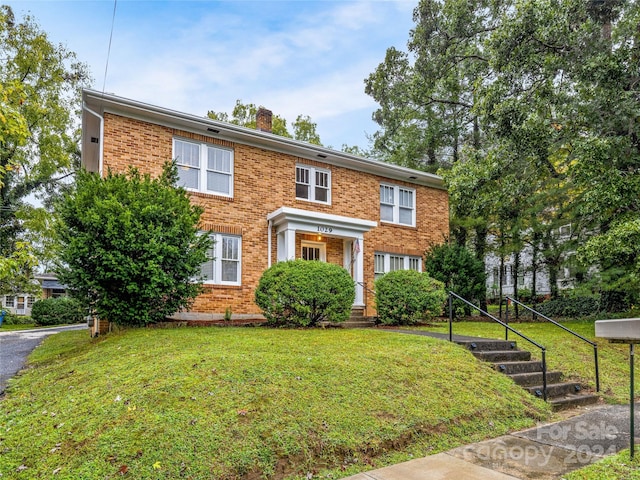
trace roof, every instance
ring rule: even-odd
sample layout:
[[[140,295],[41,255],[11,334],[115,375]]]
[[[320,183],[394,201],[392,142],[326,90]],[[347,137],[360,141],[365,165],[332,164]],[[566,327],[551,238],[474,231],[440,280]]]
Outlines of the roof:
[[[440,176],[376,160],[355,155],[257,130],[252,129],[191,114],[185,113],[90,89],[83,89],[83,106],[99,114],[110,113],[187,131],[211,137],[292,155],[311,160],[320,161],[328,164],[381,176],[387,178],[444,190],[444,183]],[[83,133],[82,157],[83,163],[90,145],[88,140],[90,135]],[[83,130],[87,129],[87,118],[92,115],[83,109]],[[96,142],[91,137],[90,142]]]

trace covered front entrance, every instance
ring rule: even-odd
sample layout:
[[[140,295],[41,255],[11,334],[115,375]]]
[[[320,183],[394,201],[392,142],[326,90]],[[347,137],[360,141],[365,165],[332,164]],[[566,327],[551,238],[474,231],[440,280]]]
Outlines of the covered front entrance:
[[[356,285],[356,295],[354,306],[365,306],[363,290],[364,274],[363,256],[364,248],[364,233],[377,226],[377,222],[372,221],[286,207],[282,207],[266,216],[269,223],[269,267],[272,262],[271,246],[272,242],[271,231],[275,227],[277,254],[277,261],[284,261],[299,258],[326,261],[343,265],[350,273]]]

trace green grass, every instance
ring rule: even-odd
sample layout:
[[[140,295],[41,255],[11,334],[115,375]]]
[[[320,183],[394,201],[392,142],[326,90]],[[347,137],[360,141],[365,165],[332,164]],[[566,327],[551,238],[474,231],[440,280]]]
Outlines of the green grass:
[[[595,390],[595,372],[593,347],[550,323],[538,322],[534,323],[513,323],[509,325],[546,348],[546,357],[549,370],[559,370],[565,373],[565,377],[579,382]],[[629,345],[613,344],[603,339],[595,338],[594,321],[575,320],[563,322],[565,326],[597,344],[598,348],[601,393],[604,400],[610,403],[629,403]],[[496,323],[479,322],[453,322],[453,334],[505,339],[505,328]],[[519,348],[530,351],[535,359],[541,359],[540,351],[537,347],[509,332],[509,339],[517,342]],[[424,329],[442,333],[448,333],[448,323],[444,322]],[[636,384],[640,381],[639,368],[635,372]]]
[[[92,341],[85,331],[64,332],[50,337],[31,355],[29,368],[9,384],[5,399],[0,402],[0,472],[3,478],[48,478],[71,479],[116,478],[123,472],[135,479],[197,478],[305,478],[309,473],[326,478],[338,478],[531,426],[550,417],[548,406],[455,345],[433,339],[374,330],[273,330],[261,328],[154,329],[128,330]]]
[[[640,453],[636,450],[633,461],[631,461],[629,454],[629,450],[625,450],[617,455],[609,457],[596,463],[565,475],[565,480],[640,480]]]

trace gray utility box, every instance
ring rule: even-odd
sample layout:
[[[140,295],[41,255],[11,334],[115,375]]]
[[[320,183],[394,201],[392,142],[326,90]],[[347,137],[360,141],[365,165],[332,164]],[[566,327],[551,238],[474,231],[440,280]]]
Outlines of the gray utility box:
[[[598,337],[607,339],[614,342],[633,344],[640,344],[640,318],[632,318],[628,319],[599,320],[595,322],[595,336]]]

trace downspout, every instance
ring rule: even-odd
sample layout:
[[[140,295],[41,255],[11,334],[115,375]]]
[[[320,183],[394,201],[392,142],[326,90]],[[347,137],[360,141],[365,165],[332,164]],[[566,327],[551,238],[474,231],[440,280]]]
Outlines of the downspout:
[[[98,164],[100,178],[103,176],[103,149],[104,127],[104,117],[92,110],[87,106],[85,102],[83,102],[83,110],[84,110],[95,116],[99,119],[100,123],[99,144],[99,166]]]
[[[272,263],[272,220],[268,220],[268,267],[271,267]]]

